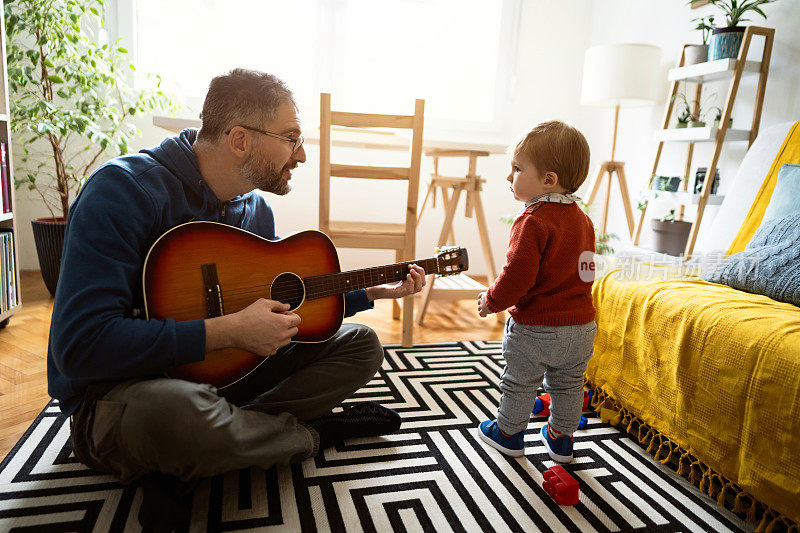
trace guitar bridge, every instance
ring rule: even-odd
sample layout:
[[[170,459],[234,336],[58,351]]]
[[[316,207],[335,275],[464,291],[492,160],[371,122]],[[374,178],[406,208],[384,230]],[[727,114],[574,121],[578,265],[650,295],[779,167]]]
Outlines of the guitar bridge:
[[[203,278],[206,304],[206,318],[212,318],[224,315],[224,308],[221,290],[219,283],[216,264],[212,263],[201,265],[201,269]]]

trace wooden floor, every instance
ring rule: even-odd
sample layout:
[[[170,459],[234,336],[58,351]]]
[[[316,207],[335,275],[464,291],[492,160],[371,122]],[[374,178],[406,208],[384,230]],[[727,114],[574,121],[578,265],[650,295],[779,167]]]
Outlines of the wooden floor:
[[[53,302],[38,271],[26,271],[21,274],[23,304],[21,310],[11,318],[9,325],[0,331],[0,457],[4,457],[29,426],[50,398],[47,393],[46,368],[46,357],[49,328]],[[415,344],[460,340],[501,340],[504,327],[493,317],[484,319],[478,318],[475,301],[467,300],[458,302],[431,301],[423,327],[415,326],[414,339]],[[401,337],[401,321],[391,319],[391,300],[376,301],[375,310],[361,313],[346,321],[355,321],[371,326],[384,344],[398,344]]]

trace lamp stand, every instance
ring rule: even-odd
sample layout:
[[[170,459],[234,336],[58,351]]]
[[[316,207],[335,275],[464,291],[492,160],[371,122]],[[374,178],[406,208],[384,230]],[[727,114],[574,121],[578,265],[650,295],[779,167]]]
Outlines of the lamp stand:
[[[606,192],[603,207],[600,230],[600,234],[605,234],[607,229],[608,212],[612,185],[612,176],[616,174],[622,198],[623,206],[625,210],[630,235],[633,236],[634,228],[634,221],[624,169],[624,162],[614,161],[618,124],[618,119],[620,106],[616,105],[615,110],[611,157],[609,161],[606,161],[597,166],[592,179],[591,191],[587,201],[587,205],[592,205],[596,197],[600,187],[607,175]]]

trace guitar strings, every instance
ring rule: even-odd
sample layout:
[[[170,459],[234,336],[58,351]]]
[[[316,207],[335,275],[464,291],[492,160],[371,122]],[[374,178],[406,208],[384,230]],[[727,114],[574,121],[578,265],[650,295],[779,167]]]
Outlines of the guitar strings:
[[[265,284],[260,284],[221,290],[221,297],[237,297],[255,294],[261,294],[268,293],[274,283],[267,283]],[[339,294],[345,292],[350,288],[342,281],[334,282],[327,282],[322,279],[326,276],[339,276],[345,272],[311,276],[321,281],[322,287],[314,287],[321,288],[322,292],[335,291],[329,295]],[[272,299],[280,301],[297,295],[297,291],[287,287],[277,291],[273,294],[264,294]],[[373,267],[372,272],[362,271],[365,281],[368,274],[371,282],[376,281],[371,278],[374,273],[379,272],[382,267]],[[394,280],[395,281],[401,281],[402,279]],[[358,273],[355,277],[358,278]]]
[[[259,284],[222,290],[222,296],[228,295],[235,296],[253,293],[259,293],[266,289],[269,290],[274,283],[268,283],[266,284]],[[338,290],[347,288],[346,283],[339,281],[340,282],[328,283],[322,282],[322,288]],[[285,297],[294,294],[294,289],[288,288],[276,293]],[[397,281],[402,281],[398,279]]]

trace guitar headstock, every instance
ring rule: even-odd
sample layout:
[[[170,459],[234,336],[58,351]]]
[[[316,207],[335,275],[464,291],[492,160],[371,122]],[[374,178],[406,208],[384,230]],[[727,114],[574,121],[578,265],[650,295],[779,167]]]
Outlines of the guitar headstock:
[[[469,265],[467,249],[453,246],[451,247],[436,248],[437,274],[444,276],[453,275],[467,270]]]

